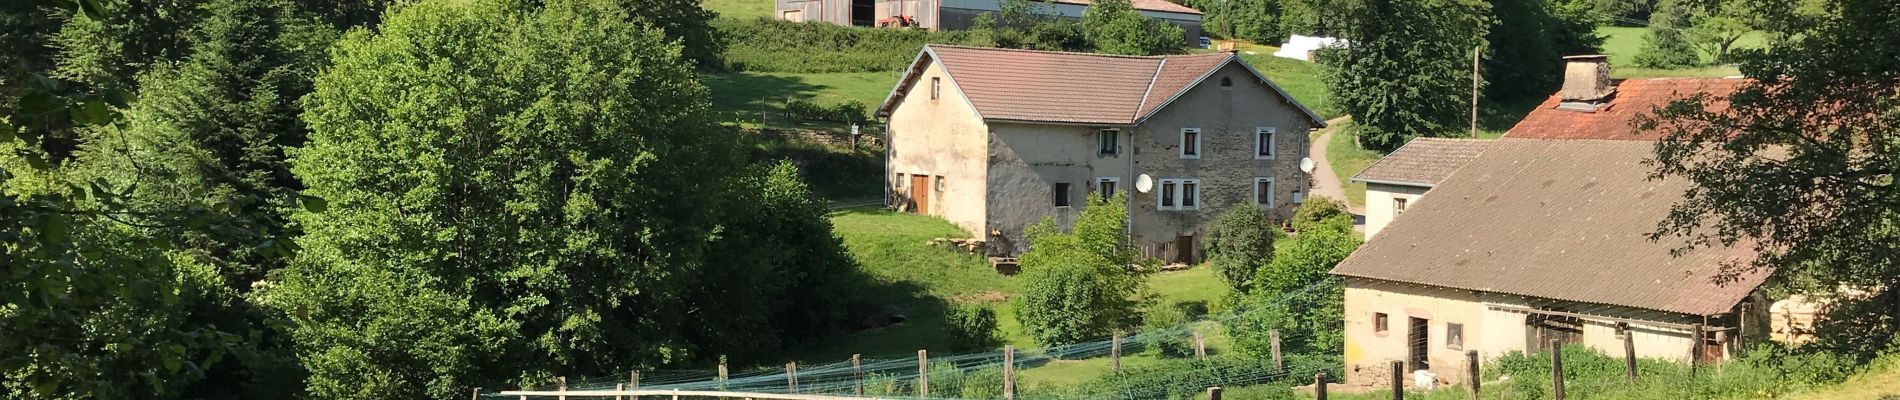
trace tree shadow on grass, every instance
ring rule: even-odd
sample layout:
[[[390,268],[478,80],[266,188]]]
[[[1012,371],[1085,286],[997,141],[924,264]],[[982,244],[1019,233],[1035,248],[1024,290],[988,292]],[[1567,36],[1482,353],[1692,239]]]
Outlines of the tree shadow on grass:
[[[782,115],[782,108],[788,98],[807,98],[829,86],[808,83],[799,77],[743,73],[702,74],[701,81],[710,90],[713,109],[719,114],[720,120],[728,122],[759,122],[762,113],[772,114],[767,118],[776,118]]]

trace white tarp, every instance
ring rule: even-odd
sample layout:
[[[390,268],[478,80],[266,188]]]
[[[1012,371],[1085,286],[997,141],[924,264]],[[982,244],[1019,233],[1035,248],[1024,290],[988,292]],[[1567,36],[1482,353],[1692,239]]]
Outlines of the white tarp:
[[[1327,47],[1348,45],[1346,41],[1334,38],[1305,36],[1294,34],[1282,45],[1280,50],[1273,53],[1274,56],[1296,59],[1306,61],[1314,61],[1313,57],[1314,51]]]

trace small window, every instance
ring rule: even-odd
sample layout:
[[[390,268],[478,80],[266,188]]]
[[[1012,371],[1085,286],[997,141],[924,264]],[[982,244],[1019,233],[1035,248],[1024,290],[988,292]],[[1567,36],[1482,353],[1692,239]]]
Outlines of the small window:
[[[1175,209],[1175,203],[1177,184],[1171,180],[1163,180],[1162,187],[1159,192],[1161,209]]]
[[[1406,210],[1408,203],[1408,199],[1404,198],[1394,198],[1393,209],[1395,215],[1402,213]]]
[[[907,181],[907,174],[903,173],[895,173],[895,179],[892,186],[899,188],[905,188]]]
[[[1198,208],[1197,197],[1198,199],[1198,180],[1187,180],[1182,183],[1181,207],[1184,209],[1194,209]]]
[[[1384,334],[1388,332],[1389,318],[1386,313],[1375,313],[1373,323],[1374,325],[1375,333]]]
[[[1256,177],[1254,181],[1254,197],[1257,204],[1264,208],[1271,209],[1274,205],[1274,199],[1275,195],[1274,188],[1274,179],[1271,177]]]
[[[941,88],[941,77],[932,77],[931,80],[930,95],[930,99],[935,100],[940,98]]]
[[[1272,159],[1275,155],[1275,143],[1276,135],[1275,128],[1269,127],[1258,127],[1256,130],[1256,159]]]
[[[1071,205],[1070,192],[1070,183],[1054,183],[1052,189],[1054,197],[1054,206],[1059,207],[1070,207]]]
[[[1192,159],[1196,159],[1200,158],[1200,129],[1196,128],[1183,128],[1181,131],[1181,150],[1180,154],[1181,158]]]
[[[940,175],[935,177],[934,178],[934,189],[937,191],[943,191],[945,187],[945,178]]]
[[[1114,177],[1101,177],[1097,179],[1097,192],[1100,197],[1104,199],[1112,198],[1115,195],[1118,188],[1118,178]]]
[[[1455,350],[1463,350],[1463,345],[1462,324],[1456,323],[1448,323],[1446,330],[1446,347]]]
[[[1102,129],[1099,134],[1099,139],[1100,145],[1099,154],[1107,155],[1118,154],[1119,148],[1119,129]]]
[[[1233,82],[1231,77],[1222,77],[1220,81],[1220,87],[1233,87]]]

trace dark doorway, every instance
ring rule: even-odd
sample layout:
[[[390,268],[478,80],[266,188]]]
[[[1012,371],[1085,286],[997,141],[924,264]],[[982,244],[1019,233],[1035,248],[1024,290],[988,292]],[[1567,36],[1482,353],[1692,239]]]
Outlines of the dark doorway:
[[[1555,340],[1558,347],[1580,342],[1582,334],[1583,322],[1578,318],[1574,317],[1544,314],[1532,314],[1527,317],[1527,338],[1533,341],[1525,348],[1543,350],[1552,350],[1552,341]]]
[[[1429,320],[1421,318],[1411,317],[1409,323],[1407,338],[1408,344],[1407,371],[1429,369],[1428,359],[1429,341]]]
[[[1188,265],[1192,265],[1196,263],[1194,256],[1194,237],[1191,235],[1182,235],[1177,238],[1175,248],[1176,252],[1175,257],[1175,262]]]
[[[876,20],[875,11],[875,0],[851,0],[851,24],[857,26],[873,26]]]

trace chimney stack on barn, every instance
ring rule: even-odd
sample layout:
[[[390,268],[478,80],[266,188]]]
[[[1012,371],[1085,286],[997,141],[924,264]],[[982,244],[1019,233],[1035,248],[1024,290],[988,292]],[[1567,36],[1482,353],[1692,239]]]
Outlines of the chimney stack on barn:
[[[1615,88],[1609,76],[1608,55],[1580,55],[1563,57],[1565,61],[1565,69],[1564,80],[1561,92],[1561,101],[1568,102],[1599,103],[1614,94]]]

